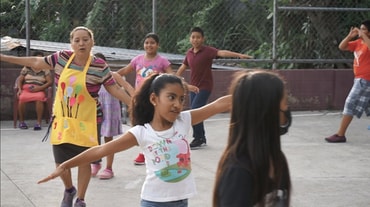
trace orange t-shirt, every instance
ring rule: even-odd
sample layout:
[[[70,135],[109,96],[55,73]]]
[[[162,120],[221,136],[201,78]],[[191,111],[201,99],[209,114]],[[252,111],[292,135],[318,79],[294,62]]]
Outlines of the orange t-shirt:
[[[349,42],[348,44],[348,48],[349,50],[354,52],[354,60],[353,65],[355,78],[362,78],[368,81],[370,81],[370,50],[368,46],[361,40],[363,39],[357,39],[357,40]]]

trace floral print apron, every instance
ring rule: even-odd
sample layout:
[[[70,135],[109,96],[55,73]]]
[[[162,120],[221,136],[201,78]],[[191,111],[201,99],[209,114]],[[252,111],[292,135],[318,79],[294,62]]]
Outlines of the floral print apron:
[[[83,71],[76,70],[69,67],[75,55],[73,52],[64,68],[60,76],[58,84],[58,89],[55,96],[54,109],[54,119],[51,126],[51,144],[56,145],[67,143],[85,147],[90,147],[98,145],[97,128],[97,116],[96,101],[89,93],[86,86],[86,76],[92,57],[89,57]]]

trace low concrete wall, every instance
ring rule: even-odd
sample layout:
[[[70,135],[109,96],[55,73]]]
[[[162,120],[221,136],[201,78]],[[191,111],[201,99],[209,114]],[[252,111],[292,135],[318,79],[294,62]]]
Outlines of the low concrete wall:
[[[293,69],[289,70],[282,70],[276,71],[286,79],[288,85],[290,106],[293,111],[301,110],[342,110],[345,99],[353,83],[353,71],[350,69],[328,69],[324,70],[310,69],[300,69],[298,70]],[[11,64],[1,62],[0,72],[1,76],[1,120],[12,120],[13,108],[13,90],[14,82],[20,71],[21,67]],[[212,101],[219,97],[228,93],[228,89],[233,75],[236,71],[230,70],[213,70],[214,80],[214,88],[209,101]],[[25,116],[30,119],[35,117],[35,113],[33,108],[29,108],[29,112]],[[126,77],[132,85],[134,82],[135,74],[133,73]],[[186,70],[184,74],[185,79],[189,81],[189,70]],[[113,67],[112,70],[118,70],[118,67]]]
[[[310,69],[293,69],[289,70],[276,70],[286,81],[289,92],[289,103],[292,110],[340,110],[343,108],[345,99],[349,92],[352,86],[354,77],[352,69],[328,69],[324,70]],[[210,101],[214,100],[218,97],[227,93],[228,91],[228,87],[232,79],[232,76],[235,71],[225,70],[213,70],[214,78],[214,89],[212,95],[211,93]]]

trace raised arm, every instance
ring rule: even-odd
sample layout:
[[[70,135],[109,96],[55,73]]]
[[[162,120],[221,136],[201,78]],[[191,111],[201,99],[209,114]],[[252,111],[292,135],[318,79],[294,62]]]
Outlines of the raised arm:
[[[232,99],[231,95],[227,95],[221,97],[214,101],[200,108],[194,109],[191,110],[192,124],[193,125],[197,124],[214,115],[223,112],[227,111],[231,109]]]
[[[59,176],[63,173],[68,169],[78,166],[85,163],[90,163],[95,160],[97,160],[110,154],[114,154],[114,153],[129,149],[134,146],[138,145],[137,141],[134,135],[129,132],[127,132],[117,139],[107,143],[93,147],[74,157],[64,162],[57,167],[53,173],[46,177],[38,181],[39,184],[45,182],[46,182]]]
[[[26,66],[36,69],[47,69],[51,70],[53,69],[52,66],[51,66],[44,61],[44,57],[32,56],[23,57],[4,55],[5,54],[0,54],[0,61],[11,63],[19,65]]]
[[[338,47],[339,47],[340,50],[348,50],[348,43],[353,39],[358,36],[359,32],[359,29],[356,27],[351,27],[350,31],[346,37],[342,40]]]

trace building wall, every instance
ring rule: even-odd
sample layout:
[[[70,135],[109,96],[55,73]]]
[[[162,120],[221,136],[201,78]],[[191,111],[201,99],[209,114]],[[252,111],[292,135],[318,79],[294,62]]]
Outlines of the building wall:
[[[307,69],[300,69],[298,70],[292,69],[290,70],[278,70],[277,72],[283,76],[286,80],[289,92],[290,107],[294,111],[333,110],[342,110],[345,99],[353,83],[353,71],[350,69],[329,69],[325,70]],[[1,62],[0,72],[1,76],[1,120],[12,120],[13,110],[13,90],[14,82],[19,74],[21,67],[11,64]],[[214,80],[214,88],[209,101],[212,101],[219,97],[228,93],[228,87],[236,70],[221,70],[213,70]],[[29,119],[35,119],[35,112],[33,107],[28,107],[26,117]],[[134,83],[135,76],[134,72],[127,77],[128,81],[132,84]],[[185,79],[189,81],[189,70],[185,70],[184,75]],[[113,65],[112,70],[117,70],[120,68]]]

